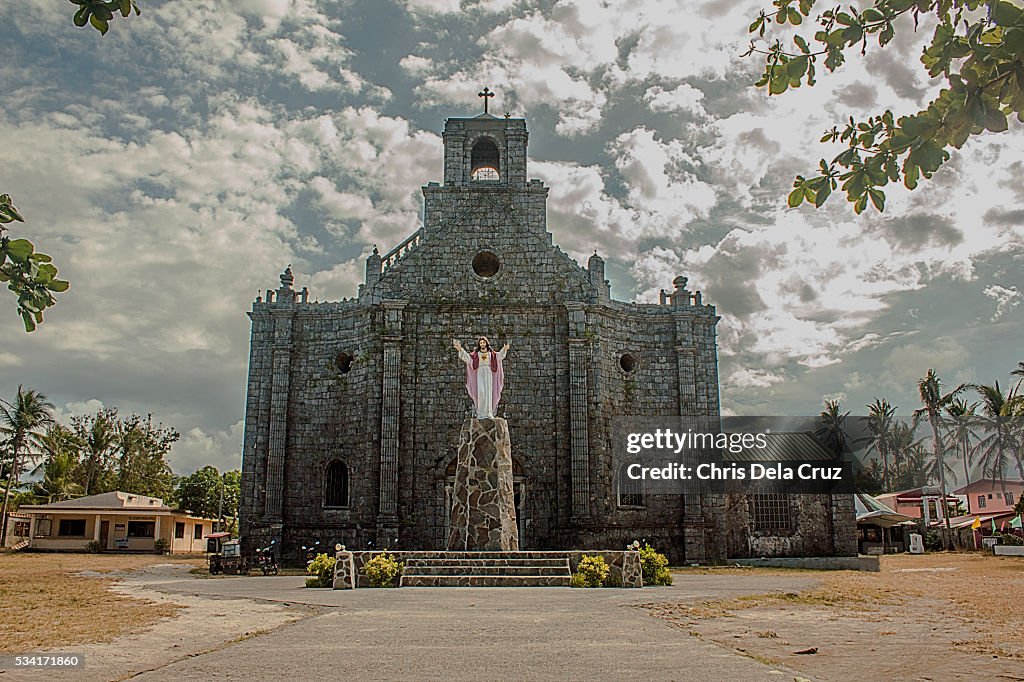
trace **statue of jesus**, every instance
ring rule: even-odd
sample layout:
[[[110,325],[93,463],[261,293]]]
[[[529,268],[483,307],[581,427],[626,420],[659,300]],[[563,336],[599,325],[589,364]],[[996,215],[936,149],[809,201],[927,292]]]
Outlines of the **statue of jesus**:
[[[466,389],[473,401],[477,418],[495,418],[494,412],[500,399],[504,380],[503,361],[510,346],[507,342],[500,351],[493,351],[486,337],[479,337],[476,349],[471,353],[466,352],[459,341],[453,339],[453,346],[458,352],[460,358],[466,365]]]

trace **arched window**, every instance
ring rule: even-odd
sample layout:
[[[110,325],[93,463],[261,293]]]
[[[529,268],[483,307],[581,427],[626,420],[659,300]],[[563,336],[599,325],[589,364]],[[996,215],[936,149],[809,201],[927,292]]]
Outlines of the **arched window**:
[[[473,146],[471,157],[471,180],[478,181],[496,181],[500,179],[500,152],[493,140],[487,137],[482,137]]]
[[[348,475],[347,466],[342,462],[337,460],[330,463],[326,471],[325,504],[326,507],[348,507]]]

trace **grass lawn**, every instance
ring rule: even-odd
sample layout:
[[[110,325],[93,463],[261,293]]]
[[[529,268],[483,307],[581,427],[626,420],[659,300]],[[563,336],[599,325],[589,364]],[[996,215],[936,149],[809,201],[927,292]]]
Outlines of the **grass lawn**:
[[[109,589],[115,578],[88,577],[75,574],[85,571],[104,573],[129,571],[155,564],[178,563],[197,563],[202,559],[152,555],[17,553],[2,551],[0,555],[0,653],[22,653],[95,642],[107,642],[123,634],[144,628],[163,618],[175,615],[179,607],[168,604],[158,604],[122,595]]]

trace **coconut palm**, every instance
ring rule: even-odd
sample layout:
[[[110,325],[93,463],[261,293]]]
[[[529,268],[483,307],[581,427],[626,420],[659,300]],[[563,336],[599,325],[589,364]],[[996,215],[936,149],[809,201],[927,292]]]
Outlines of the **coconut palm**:
[[[8,510],[12,489],[20,485],[21,456],[28,454],[33,438],[37,437],[42,429],[54,422],[53,413],[54,405],[42,394],[34,390],[25,390],[20,384],[14,402],[10,403],[0,400],[0,432],[5,436],[11,464],[3,499],[2,514],[0,518],[0,538],[6,537],[6,529]]]
[[[86,495],[113,489],[111,465],[118,441],[117,425],[118,421],[116,408],[98,410],[96,415],[86,418],[78,418],[74,419],[75,431],[84,444],[79,477]]]
[[[945,476],[947,468],[944,461],[945,447],[940,429],[943,423],[942,411],[949,406],[960,393],[967,389],[967,384],[962,384],[950,392],[943,393],[941,381],[934,369],[929,369],[925,377],[918,382],[919,393],[923,406],[914,412],[915,419],[926,418],[932,429],[934,456],[933,468],[937,471],[940,490],[943,502],[943,516],[945,523],[943,530],[943,544],[946,549],[951,548],[951,535],[948,511],[945,508],[947,492]]]
[[[969,470],[977,450],[977,444],[972,444],[972,440],[980,439],[976,430],[978,423],[976,409],[980,405],[976,402],[968,404],[966,400],[958,398],[945,408],[948,417],[947,424],[947,436],[951,445],[955,446],[963,465],[963,471],[965,478],[965,485],[971,485]],[[967,513],[970,514],[970,500],[968,495]]]
[[[979,394],[982,400],[982,412],[980,423],[985,430],[987,435],[979,441],[978,446],[984,475],[993,479],[1002,480],[1011,463],[1015,463],[1022,478],[1024,478],[1024,458],[1021,453],[1020,425],[1024,411],[1024,396],[1015,395],[1015,389],[1004,395],[998,381],[991,385],[977,385],[973,387]]]
[[[916,437],[916,424],[902,420],[894,422],[891,434],[891,453],[893,458],[895,483],[893,487],[898,490],[914,488],[927,485],[930,481],[922,443],[923,439]]]
[[[845,421],[849,413],[841,414],[840,404],[839,400],[826,400],[825,409],[820,413],[821,425],[815,434],[836,456],[840,456],[847,448],[847,437],[845,429]]]
[[[875,398],[874,402],[866,406],[868,410],[866,423],[870,436],[860,440],[868,442],[867,453],[876,452],[882,460],[881,471],[883,491],[890,492],[890,458],[893,452],[892,433],[896,408],[886,400]]]
[[[71,430],[59,424],[55,424],[48,429],[46,433],[37,439],[39,445],[46,455],[44,461],[31,472],[36,475],[42,474],[42,479],[33,486],[34,494],[46,498],[48,502],[55,502],[74,498],[83,494],[84,488],[74,479],[79,463],[79,454],[83,444]]]

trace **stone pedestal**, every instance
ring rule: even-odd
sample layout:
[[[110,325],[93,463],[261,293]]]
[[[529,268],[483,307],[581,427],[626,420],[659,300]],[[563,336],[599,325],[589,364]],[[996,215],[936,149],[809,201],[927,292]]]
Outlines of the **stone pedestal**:
[[[514,502],[511,445],[507,421],[501,418],[485,419],[470,418],[464,422],[461,433],[452,502],[450,533],[447,549],[451,551],[518,551],[519,545]]]

